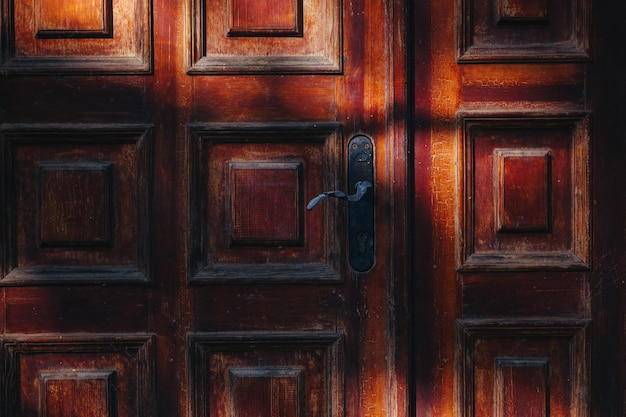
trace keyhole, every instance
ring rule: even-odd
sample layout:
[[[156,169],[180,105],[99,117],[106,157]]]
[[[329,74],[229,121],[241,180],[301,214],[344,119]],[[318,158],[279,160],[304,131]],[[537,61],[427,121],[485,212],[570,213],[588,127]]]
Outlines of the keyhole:
[[[364,254],[366,251],[366,245],[368,238],[367,234],[365,233],[359,233],[357,237],[359,249],[359,253]]]

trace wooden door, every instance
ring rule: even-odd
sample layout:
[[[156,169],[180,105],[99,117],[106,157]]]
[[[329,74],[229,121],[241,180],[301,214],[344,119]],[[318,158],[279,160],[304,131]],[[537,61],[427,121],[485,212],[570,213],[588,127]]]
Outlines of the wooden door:
[[[0,416],[370,416],[623,416],[624,411],[624,270],[623,86],[619,81],[626,64],[615,39],[623,39],[625,6],[580,0],[339,1],[335,0],[102,0],[3,0],[0,69],[1,248],[0,265]],[[309,212],[305,204],[321,192],[338,189],[352,194],[348,173],[349,140],[358,134],[372,139],[374,229],[366,242],[374,248],[374,267],[361,273],[351,268],[347,202],[329,198]]]
[[[412,294],[415,411],[418,416],[620,416],[624,414],[624,232],[624,180],[623,101],[617,98],[623,91],[624,52],[617,39],[623,39],[624,4],[573,0],[553,1],[481,0],[433,1],[416,3],[413,12],[415,78],[414,147],[413,255],[414,259]]]
[[[0,360],[0,416],[199,416],[286,416],[335,417],[385,413],[398,407],[389,401],[395,376],[386,359],[393,358],[393,304],[389,302],[396,265],[392,248],[404,246],[402,231],[405,187],[403,102],[405,95],[402,55],[404,16],[402,2],[318,0],[101,0],[2,0],[1,120],[2,178]],[[347,161],[349,140],[357,134],[371,139],[369,163],[375,176],[370,196],[377,221],[363,243],[374,265],[357,272],[349,265],[348,203],[330,198],[307,212],[307,202],[322,192],[338,189],[350,194]]]

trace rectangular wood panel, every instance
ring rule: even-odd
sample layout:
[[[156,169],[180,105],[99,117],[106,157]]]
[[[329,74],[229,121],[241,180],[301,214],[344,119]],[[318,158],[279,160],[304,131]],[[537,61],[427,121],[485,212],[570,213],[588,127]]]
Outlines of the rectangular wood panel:
[[[2,284],[8,285],[79,281],[84,282],[144,282],[149,280],[150,193],[152,176],[150,125],[43,125],[3,125],[2,132],[4,182],[3,186],[8,197],[4,203],[5,240],[9,243],[3,248],[8,264],[4,266]]]
[[[39,336],[19,337],[6,336],[4,346],[5,366],[3,375],[6,396],[3,408],[7,416],[64,417],[70,415],[93,417],[148,417],[153,414],[154,386],[152,376],[154,369],[154,339],[148,335],[123,335],[83,334],[79,335],[65,334],[63,338]]]
[[[495,366],[496,370],[495,385],[496,417],[505,417],[521,415],[529,417],[546,417],[550,416],[549,409],[550,393],[548,388],[550,383],[549,362],[548,358],[516,358],[507,357],[496,359]]]
[[[343,33],[341,2],[336,0],[283,0],[279,1],[221,0],[189,0],[191,13],[190,31],[191,50],[188,74],[245,73],[341,73],[343,66],[342,59],[343,49],[342,45]]]
[[[277,415],[289,417],[343,417],[344,370],[343,365],[343,338],[342,334],[310,332],[289,333],[255,332],[226,332],[222,333],[204,333],[191,335],[189,339],[190,356],[189,361],[192,383],[192,398],[193,414],[199,417],[247,417],[251,415]]]
[[[231,25],[227,36],[302,36],[303,0],[229,0],[228,7]]]
[[[276,123],[272,124],[201,124],[190,126],[188,139],[190,148],[188,167],[191,180],[190,197],[191,216],[190,255],[190,279],[194,282],[238,281],[243,282],[281,282],[338,280],[340,276],[338,266],[344,254],[339,244],[342,227],[340,209],[331,203],[323,210],[305,212],[305,203],[324,190],[341,188],[341,138],[336,123]],[[216,228],[217,223],[225,226]]]
[[[4,72],[22,74],[53,73],[149,73],[152,69],[152,17],[151,2],[146,0],[99,0],[94,2],[89,0],[3,0],[3,37],[0,66]]]
[[[93,371],[53,371],[40,373],[40,388],[39,399],[41,417],[60,417],[78,415],[85,417],[117,417],[117,407],[116,390],[118,389],[116,381],[116,374],[115,370]]]
[[[57,164],[43,163],[39,164],[39,204],[38,217],[40,246],[58,246],[56,247],[103,245],[113,246],[112,235],[114,217],[113,212],[112,186],[113,176],[113,164],[101,163],[81,164],[77,163]]]
[[[477,320],[465,319],[457,321],[458,339],[460,343],[458,354],[457,382],[459,389],[459,415],[465,417],[477,417],[488,416],[509,417],[515,415],[542,417],[553,415],[568,417],[587,417],[586,393],[589,389],[589,379],[588,322],[583,320],[495,320],[491,319]]]
[[[562,61],[585,60],[590,59],[589,36],[591,1],[585,0],[457,0],[457,58],[460,63],[479,62],[528,61]]]
[[[75,0],[59,2],[52,0],[40,0],[37,4],[37,9],[35,13],[35,19],[37,23],[35,38],[42,38],[113,38],[113,0],[102,0],[96,2],[81,0]]]
[[[298,162],[286,163],[259,162],[251,161],[249,162],[232,162],[228,164],[229,176],[229,212],[230,244],[235,246],[250,245],[280,246],[282,245],[299,246],[303,244],[303,228],[304,222],[302,210],[304,204],[302,200],[302,164]]]
[[[550,231],[552,218],[551,207],[551,158],[550,151],[546,149],[495,149],[494,154],[496,191],[495,204],[497,212],[496,219],[496,228],[498,232],[546,232]]]
[[[306,395],[304,387],[304,369],[297,367],[258,367],[254,368],[231,368],[228,372],[229,387],[228,392],[228,399],[230,407],[229,416],[236,417],[246,417],[252,415],[262,415],[288,417],[300,417],[305,414],[304,399]]]
[[[462,245],[460,267],[462,271],[481,270],[588,269],[590,260],[590,192],[589,185],[590,139],[588,114],[564,115],[548,113],[507,113],[469,112],[459,114],[460,129],[459,136],[463,162],[461,174],[462,182]]]

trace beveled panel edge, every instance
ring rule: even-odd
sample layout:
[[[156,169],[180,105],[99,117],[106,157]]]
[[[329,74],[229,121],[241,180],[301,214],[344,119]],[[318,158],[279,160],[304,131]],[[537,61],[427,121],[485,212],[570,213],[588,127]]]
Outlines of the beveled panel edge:
[[[153,169],[152,164],[152,124],[56,124],[6,123],[0,125],[0,161],[5,161],[10,154],[13,142],[37,143],[58,139],[55,135],[77,135],[79,139],[65,138],[68,143],[89,143],[99,139],[84,138],[83,134],[111,135],[107,143],[135,143],[137,147],[136,160],[143,163],[144,169],[141,173],[146,183],[137,185],[141,192],[138,197],[144,209],[139,211],[145,216],[139,219],[138,232],[141,235],[137,243],[138,264],[134,266],[125,266],[112,265],[89,267],[62,267],[16,268],[15,265],[13,221],[7,218],[8,188],[7,180],[11,178],[12,162],[1,167],[3,180],[0,186],[1,206],[0,235],[0,268],[0,286],[10,286],[64,284],[148,284],[152,284],[150,231],[151,219],[151,204]],[[134,134],[137,138],[130,140],[125,137],[116,139],[115,135],[122,133]],[[20,138],[20,135],[42,135],[42,139],[34,139],[27,137]],[[44,139],[44,134],[52,134],[52,139]],[[7,139],[7,135],[13,136]]]
[[[5,74],[14,75],[57,75],[61,74],[84,75],[96,75],[100,74],[111,75],[149,75],[153,72],[152,53],[150,50],[149,56],[131,57],[121,57],[99,58],[91,57],[79,58],[17,57],[4,60],[0,67],[0,71]]]
[[[296,56],[250,57],[232,57],[224,56],[208,57],[204,56],[196,61],[188,67],[187,74],[192,75],[265,74],[320,74],[339,75],[343,73],[342,60],[338,57],[312,56],[304,56],[300,57]]]
[[[456,113],[457,131],[457,140],[459,159],[458,170],[459,188],[458,229],[457,272],[497,271],[551,271],[560,270],[587,271],[592,269],[591,224],[591,112],[565,109],[550,111],[513,111],[463,110]],[[577,224],[572,229],[572,251],[560,252],[510,253],[506,252],[478,254],[473,253],[473,212],[471,206],[473,199],[467,198],[473,191],[474,184],[470,182],[467,165],[470,154],[467,144],[467,133],[470,124],[486,125],[504,122],[525,124],[534,121],[555,123],[565,126],[574,122],[572,151],[573,159],[573,185],[582,183],[583,189],[578,188],[573,195],[574,203],[572,221]]]
[[[473,381],[474,377],[471,366],[473,361],[473,344],[479,337],[544,337],[569,338],[572,349],[573,367],[580,371],[572,373],[575,380],[571,381],[572,392],[577,394],[572,396],[576,404],[574,412],[576,417],[583,417],[588,415],[588,395],[590,382],[591,360],[590,352],[591,320],[587,319],[563,319],[555,318],[535,319],[510,318],[506,319],[456,319],[456,335],[455,370],[456,415],[464,417],[475,417],[474,408],[473,391],[466,386],[465,381]]]
[[[189,174],[188,189],[189,202],[188,227],[190,231],[188,238],[188,280],[189,284],[250,283],[300,283],[323,282],[341,282],[343,278],[341,273],[345,251],[336,244],[341,240],[341,225],[331,205],[325,205],[325,217],[333,223],[336,236],[327,238],[326,247],[330,254],[328,263],[319,263],[307,264],[305,268],[300,264],[295,265],[283,264],[216,264],[208,265],[206,261],[208,248],[204,238],[197,239],[198,235],[205,232],[198,218],[205,209],[202,205],[203,184],[199,183],[200,175],[204,168],[199,162],[203,148],[203,142],[210,141],[215,143],[232,142],[240,142],[242,133],[256,133],[259,137],[279,141],[281,136],[299,133],[299,140],[304,142],[313,140],[323,142],[324,151],[328,158],[327,169],[341,171],[342,162],[332,149],[342,143],[342,124],[337,122],[316,122],[222,123],[192,123],[187,125],[187,136],[188,148],[185,171]],[[336,136],[339,143],[327,143],[330,135]],[[326,189],[338,189],[337,184],[326,184]],[[201,261],[194,263],[194,257]]]
[[[472,26],[473,20],[470,3],[474,0],[456,0],[456,59],[459,64],[484,63],[548,62],[586,62],[592,60],[590,46],[591,0],[572,0],[573,20],[572,36],[571,43],[528,44],[519,46],[504,44],[489,46],[478,46],[472,45]]]

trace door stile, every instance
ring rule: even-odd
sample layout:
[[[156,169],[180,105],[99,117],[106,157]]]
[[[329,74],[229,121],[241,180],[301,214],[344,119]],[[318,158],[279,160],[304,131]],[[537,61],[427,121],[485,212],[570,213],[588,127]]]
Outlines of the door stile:
[[[151,107],[149,112],[154,128],[154,175],[153,216],[154,282],[150,310],[150,328],[156,335],[156,389],[155,404],[158,415],[186,416],[188,412],[187,335],[192,325],[191,315],[192,307],[186,272],[187,212],[187,180],[184,169],[186,127],[192,117],[192,80],[185,72],[188,37],[187,2],[154,1],[154,71],[147,88],[148,101]]]

